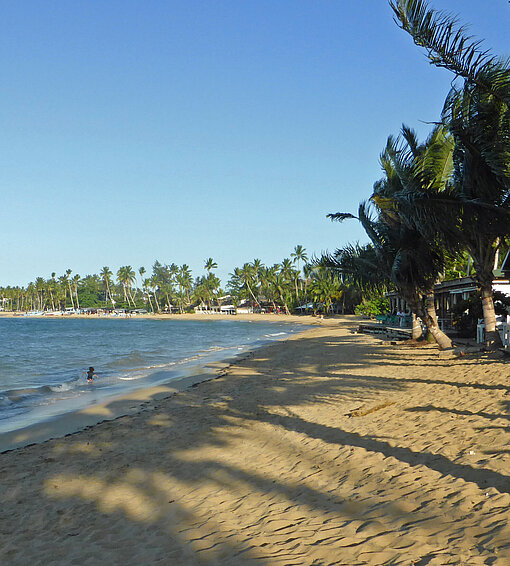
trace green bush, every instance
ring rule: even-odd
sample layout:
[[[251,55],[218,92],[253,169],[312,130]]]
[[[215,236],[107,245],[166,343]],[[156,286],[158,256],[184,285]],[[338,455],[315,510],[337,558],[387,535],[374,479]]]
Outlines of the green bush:
[[[389,312],[389,300],[385,297],[377,297],[372,299],[364,299],[362,303],[358,305],[355,309],[355,314],[368,316],[373,317]]]

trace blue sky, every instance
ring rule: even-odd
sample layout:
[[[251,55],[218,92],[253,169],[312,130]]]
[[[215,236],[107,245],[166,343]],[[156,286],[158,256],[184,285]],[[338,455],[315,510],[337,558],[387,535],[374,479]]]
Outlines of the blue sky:
[[[202,274],[204,258],[214,257],[224,283],[233,268],[258,257],[267,265],[288,257],[297,243],[313,254],[365,238],[357,223],[333,224],[324,217],[329,211],[355,211],[381,174],[377,159],[389,134],[397,133],[403,121],[425,136],[430,122],[438,118],[452,76],[429,65],[424,55],[395,24],[386,0],[341,0],[129,1],[27,1],[1,2],[0,53],[2,84],[0,91],[0,285],[20,284],[70,268],[84,277],[106,265],[116,271],[121,264],[150,268],[156,258],[163,263],[189,264],[195,275]],[[462,22],[471,24],[470,31],[498,54],[509,54],[510,4],[505,0],[433,0],[431,6],[458,14]]]

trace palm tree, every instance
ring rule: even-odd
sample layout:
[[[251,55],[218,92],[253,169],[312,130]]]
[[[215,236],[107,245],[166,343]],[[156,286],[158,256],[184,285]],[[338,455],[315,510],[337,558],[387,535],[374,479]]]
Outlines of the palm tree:
[[[156,307],[156,311],[159,313],[161,309],[160,310],[160,305],[158,301],[157,293],[158,287],[158,282],[157,278],[154,274],[152,277],[148,279],[148,285],[152,290]]]
[[[56,279],[55,281],[56,273],[54,272],[51,273],[51,277],[52,278],[47,281],[47,287],[50,294],[52,309],[54,311],[55,311],[54,292],[56,285]]]
[[[296,296],[299,301],[299,294],[297,284],[298,277],[299,279],[301,275],[300,261],[306,262],[308,259],[305,248],[301,245],[296,245],[293,252],[290,254],[296,264],[297,262],[297,267],[298,275],[296,279]]]
[[[261,291],[268,301],[272,303],[274,312],[278,311],[277,310],[276,300],[279,295],[277,287],[278,278],[278,274],[280,267],[277,263],[271,267],[264,268],[264,275],[263,279],[264,283]]]
[[[131,301],[135,307],[135,304],[130,292],[130,288],[133,283],[136,279],[135,273],[131,266],[121,266],[117,272],[117,280],[122,286],[125,300],[129,308]]]
[[[432,321],[432,326],[426,322],[427,327],[435,337],[439,337],[442,345],[446,347],[447,339],[438,328],[434,297],[434,285],[440,281],[446,266],[445,252],[448,248],[453,252],[458,251],[459,246],[456,240],[442,239],[435,232],[431,233],[426,219],[416,223],[415,210],[403,205],[399,195],[403,193],[408,195],[427,194],[432,190],[444,190],[452,174],[453,139],[441,125],[435,127],[425,143],[419,144],[416,134],[406,126],[402,127],[401,135],[395,141],[391,135],[381,156],[381,164],[386,175],[375,184],[371,199],[377,206],[380,219],[388,225],[401,225],[400,229],[422,252],[425,263],[434,270],[428,274],[422,271],[421,280],[417,281],[421,292],[425,297],[427,317]]]
[[[419,212],[432,218],[434,227],[463,243],[472,257],[476,272],[474,276],[481,291],[487,343],[490,349],[502,344],[497,331],[492,291],[493,271],[498,246],[510,232],[510,98],[510,65],[508,61],[499,59],[480,47],[480,42],[471,40],[457,24],[454,18],[432,10],[421,0],[391,0],[391,4],[400,27],[409,33],[416,44],[426,49],[429,59],[434,65],[448,69],[463,81],[460,85],[454,82],[443,109],[442,119],[452,134],[455,141],[453,182],[448,191],[440,192],[414,203]]]
[[[67,284],[72,305],[73,311],[75,307],[72,292],[71,287],[70,276],[72,272],[72,270],[71,269],[67,269],[65,273],[65,281]]]
[[[216,269],[218,266],[216,262],[211,258],[209,258],[205,260],[205,268],[209,274],[212,269]]]
[[[34,285],[37,298],[38,308],[39,310],[43,310],[44,306],[44,301],[45,283],[44,279],[41,277],[37,277]]]
[[[308,289],[309,279],[313,270],[313,266],[309,263],[305,263],[303,266],[304,285],[305,301],[309,300],[308,299]]]
[[[382,276],[390,280],[396,287],[413,312],[423,321],[441,349],[451,348],[451,341],[439,328],[436,317],[423,308],[422,296],[428,294],[442,268],[441,257],[417,231],[406,227],[397,213],[392,217],[382,214],[375,220],[371,218],[366,203],[361,203],[357,217],[360,221],[371,241],[377,254]],[[341,221],[347,218],[356,218],[353,214],[338,213],[327,215],[333,220]],[[336,268],[342,268],[339,263]]]
[[[73,278],[72,281],[73,285],[73,289],[76,297],[76,301],[77,309],[80,309],[78,293],[78,284],[80,281],[80,275],[76,274]]]
[[[183,264],[179,269],[176,279],[179,288],[181,303],[181,312],[183,312],[183,306],[184,302],[183,299],[185,299],[185,303],[189,306],[191,303],[191,299],[190,295],[193,282],[191,270],[187,264]]]
[[[245,263],[238,273],[241,285],[245,287],[248,291],[250,296],[252,297],[255,304],[258,304],[258,301],[254,294],[253,289],[255,287],[257,280],[257,273],[254,265],[249,263]]]
[[[113,307],[115,306],[115,302],[113,299],[111,292],[111,288],[110,286],[112,281],[111,278],[113,274],[110,269],[105,265],[100,272],[100,276],[103,281],[105,285],[105,304],[109,299]]]
[[[265,271],[265,267],[263,263],[260,259],[256,258],[251,263],[253,269],[254,279],[254,284],[253,289],[257,297],[257,301],[256,302],[260,304],[261,300],[260,299],[260,289],[264,283],[264,279],[263,281]]]
[[[324,304],[324,314],[328,314],[334,301],[338,300],[342,294],[341,283],[337,275],[331,270],[319,266],[312,274],[312,281],[310,285],[310,291],[313,297],[315,309],[316,310],[318,304]]]
[[[149,278],[145,278],[147,279],[142,279],[142,285],[144,292],[146,298],[147,298],[151,312],[155,312],[152,304],[151,295],[149,291],[149,288],[151,284],[151,279]]]
[[[235,300],[237,302],[235,303],[236,307],[242,297],[244,289],[243,286],[243,278],[241,270],[239,267],[235,267],[233,272],[229,274],[230,278],[227,284],[227,288]]]
[[[301,245],[296,245],[293,252],[290,254],[293,259],[294,262],[297,262],[297,266],[299,273],[300,271],[300,261],[304,262],[308,261],[308,257],[305,248]]]
[[[282,270],[281,265],[277,265],[273,266],[273,270],[270,274],[272,284],[278,295],[280,302],[283,307],[286,314],[290,314],[286,297],[288,294],[288,280]]]

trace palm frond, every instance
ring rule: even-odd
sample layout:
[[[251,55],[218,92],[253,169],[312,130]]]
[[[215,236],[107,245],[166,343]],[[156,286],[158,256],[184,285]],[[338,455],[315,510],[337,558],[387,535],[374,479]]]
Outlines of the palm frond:
[[[338,213],[333,213],[327,214],[327,218],[331,219],[332,221],[341,222],[342,222],[347,219],[357,219],[357,217],[350,213],[336,212]]]
[[[410,34],[415,44],[425,49],[430,63],[436,66],[445,68],[469,82],[475,84],[502,101],[510,102],[510,81],[509,60],[501,59],[492,54],[490,50],[482,48],[482,41],[473,39],[467,32],[467,28],[458,24],[458,19],[444,12],[430,9],[427,3],[422,0],[390,0],[390,5],[394,13],[394,20],[400,28]]]

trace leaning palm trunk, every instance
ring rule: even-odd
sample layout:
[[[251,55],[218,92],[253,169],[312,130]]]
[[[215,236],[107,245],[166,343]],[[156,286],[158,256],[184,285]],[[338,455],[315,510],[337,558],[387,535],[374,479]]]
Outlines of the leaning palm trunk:
[[[249,292],[253,299],[255,304],[258,304],[257,300],[248,282],[246,282],[246,286],[247,286]]]
[[[435,313],[435,308],[432,295],[432,301],[430,300],[431,294],[427,293],[427,308],[424,308],[418,293],[414,292],[410,296],[404,297],[410,306],[412,310],[424,323],[441,350],[453,347],[450,338],[440,329],[437,321],[437,317]]]
[[[447,349],[452,347],[451,339],[441,330],[438,324],[437,316],[435,306],[434,293],[432,289],[426,295],[425,321],[427,328],[438,344],[441,349]]]
[[[68,281],[69,291],[69,293],[73,310],[74,310],[75,306],[74,303],[73,296],[70,284]]]
[[[114,305],[114,300],[110,289],[108,286],[108,295],[113,309]]]
[[[155,288],[154,293],[154,298],[156,306],[156,307],[158,314],[160,311],[160,306],[157,297],[157,291]]]

